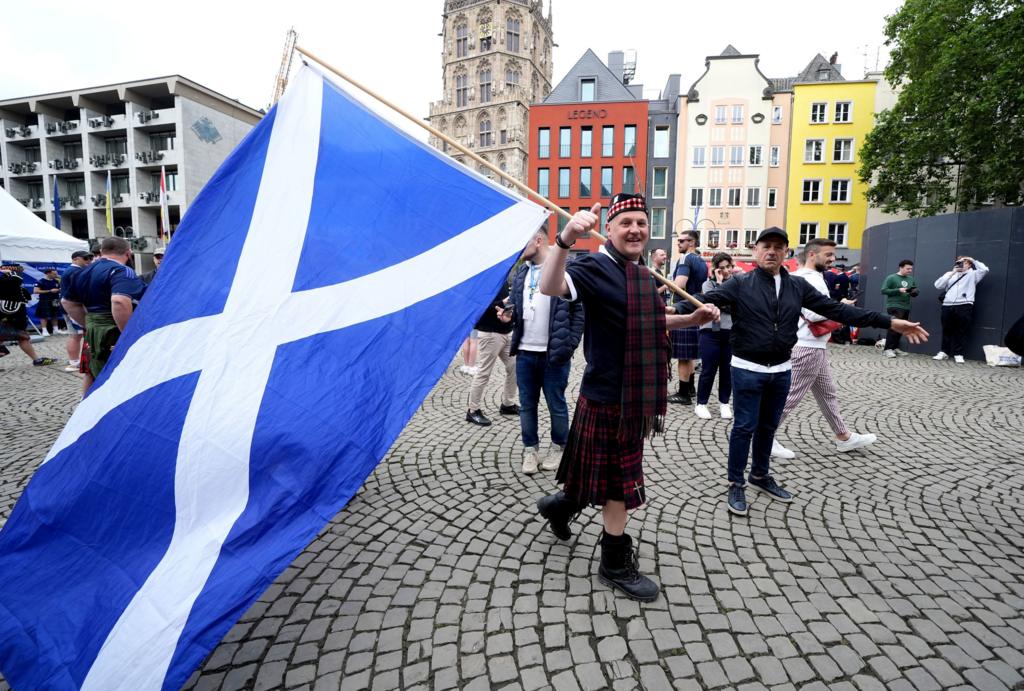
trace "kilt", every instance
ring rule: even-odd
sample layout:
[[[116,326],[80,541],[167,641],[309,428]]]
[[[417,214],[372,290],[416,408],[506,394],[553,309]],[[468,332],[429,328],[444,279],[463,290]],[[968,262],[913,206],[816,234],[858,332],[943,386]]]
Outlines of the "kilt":
[[[695,360],[699,358],[699,327],[689,327],[669,331],[672,345],[672,354],[675,359],[686,360]]]
[[[644,439],[639,433],[634,440],[619,440],[620,405],[590,401],[581,395],[578,399],[568,439],[556,477],[556,481],[564,484],[563,491],[580,506],[589,505],[602,506],[608,501],[623,501],[628,509],[635,509],[646,501],[642,464]]]
[[[80,352],[79,367],[79,373],[91,375],[90,362],[90,357],[88,344],[83,340],[82,347]]]
[[[28,335],[24,331],[2,321],[0,321],[0,343],[7,342],[16,342]]]
[[[36,317],[40,319],[59,319],[62,313],[59,298],[56,299],[48,296],[43,296],[38,302],[36,306]]]

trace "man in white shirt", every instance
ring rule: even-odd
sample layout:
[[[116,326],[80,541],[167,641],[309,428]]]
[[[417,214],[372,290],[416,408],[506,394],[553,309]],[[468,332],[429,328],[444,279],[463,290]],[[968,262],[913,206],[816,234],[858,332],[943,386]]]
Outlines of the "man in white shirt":
[[[977,285],[987,274],[989,270],[985,264],[971,257],[961,256],[956,259],[953,269],[940,276],[934,283],[935,288],[944,292],[941,311],[941,322],[942,330],[941,349],[933,359],[944,360],[952,355],[956,363],[963,364],[966,351],[967,338],[973,318],[973,309]]]
[[[877,439],[874,434],[859,434],[848,429],[839,411],[838,395],[827,354],[827,345],[832,332],[815,335],[811,325],[826,322],[826,318],[804,307],[801,312],[797,335],[797,343],[792,352],[791,384],[783,410],[780,426],[810,390],[813,394],[821,411],[835,435],[838,452],[847,452],[874,443]],[[794,276],[802,277],[823,295],[828,296],[829,291],[823,275],[832,265],[835,259],[835,242],[826,238],[813,238],[806,244],[800,255],[802,266],[793,272]],[[771,455],[776,458],[793,459],[796,454],[776,441],[772,445]],[[845,299],[840,302],[853,305],[853,300]]]

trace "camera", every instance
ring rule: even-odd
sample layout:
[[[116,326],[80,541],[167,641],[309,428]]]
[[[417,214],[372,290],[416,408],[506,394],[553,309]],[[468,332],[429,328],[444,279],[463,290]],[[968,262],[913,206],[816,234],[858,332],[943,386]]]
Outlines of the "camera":
[[[919,290],[915,287],[916,288],[911,288],[908,292],[908,294],[912,297],[917,297],[919,294]]]
[[[957,268],[963,268],[965,264],[964,261],[960,260],[961,261],[956,261],[954,265],[956,269]]]

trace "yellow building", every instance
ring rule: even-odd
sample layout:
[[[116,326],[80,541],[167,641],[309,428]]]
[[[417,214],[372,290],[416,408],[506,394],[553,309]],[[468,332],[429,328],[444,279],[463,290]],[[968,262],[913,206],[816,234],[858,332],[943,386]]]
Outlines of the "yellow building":
[[[865,229],[868,207],[864,193],[867,186],[858,179],[859,155],[866,134],[873,128],[878,80],[836,81],[801,82],[794,85],[788,180],[786,225],[791,247],[802,246],[813,237],[827,237],[838,242],[839,254],[847,258],[847,264],[859,261],[862,236]]]

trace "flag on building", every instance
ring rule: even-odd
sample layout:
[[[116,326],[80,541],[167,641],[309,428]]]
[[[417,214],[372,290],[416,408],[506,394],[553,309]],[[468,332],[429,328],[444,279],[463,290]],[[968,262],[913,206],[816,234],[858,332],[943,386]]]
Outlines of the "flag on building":
[[[461,341],[496,293],[526,242],[546,220],[549,213],[391,126],[311,68],[302,69],[280,101],[227,159],[190,207],[169,255],[89,396],[80,403],[0,532],[0,670],[14,689],[177,690],[247,608],[359,489],[449,364]]]
[[[168,199],[166,185],[166,175],[165,166],[161,166],[159,199],[160,209],[160,226],[158,233],[160,239],[169,238],[170,228],[168,203]]]
[[[109,235],[113,235],[112,194],[112,178],[111,171],[108,169],[105,187],[105,221],[107,230]]]
[[[61,212],[58,181],[58,177],[54,174],[53,183],[53,191],[52,196],[54,216],[54,225],[57,229],[61,229]]]

